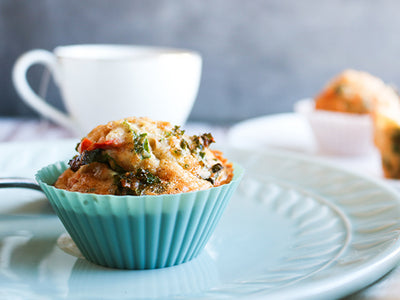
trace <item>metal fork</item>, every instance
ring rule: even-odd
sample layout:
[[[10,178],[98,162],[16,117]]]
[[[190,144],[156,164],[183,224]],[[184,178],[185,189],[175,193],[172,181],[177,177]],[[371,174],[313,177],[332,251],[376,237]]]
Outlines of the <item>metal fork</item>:
[[[7,178],[0,178],[0,188],[27,188],[42,191],[40,187],[35,180],[27,178],[15,177],[9,177]]]

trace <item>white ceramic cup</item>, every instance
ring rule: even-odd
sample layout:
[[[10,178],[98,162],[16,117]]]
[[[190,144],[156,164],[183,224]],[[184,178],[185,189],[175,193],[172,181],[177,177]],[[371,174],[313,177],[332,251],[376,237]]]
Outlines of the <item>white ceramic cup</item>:
[[[177,125],[182,125],[186,122],[196,97],[201,76],[202,60],[200,55],[194,51],[154,47],[119,45],[73,45],[56,47],[53,53],[45,50],[32,50],[22,55],[14,65],[12,77],[15,88],[22,99],[34,109],[45,117],[80,134],[87,133],[96,126],[110,121],[132,116],[146,116],[156,120],[165,120]],[[50,105],[33,91],[26,79],[26,74],[29,68],[36,64],[43,64],[50,70],[59,88],[66,108],[67,114]]]

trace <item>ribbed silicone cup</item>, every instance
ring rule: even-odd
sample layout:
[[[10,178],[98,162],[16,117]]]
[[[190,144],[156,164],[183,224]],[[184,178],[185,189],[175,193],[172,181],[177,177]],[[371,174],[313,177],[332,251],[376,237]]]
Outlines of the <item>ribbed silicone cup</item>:
[[[205,246],[216,226],[243,174],[243,169],[238,165],[234,165],[234,177],[229,184],[200,191],[170,195],[144,196],[128,196],[100,195],[66,191],[52,186],[61,173],[68,167],[64,161],[42,168],[36,175],[36,179],[71,237],[87,260],[103,266],[122,269],[148,269],[161,268],[180,264],[189,261],[198,255]]]

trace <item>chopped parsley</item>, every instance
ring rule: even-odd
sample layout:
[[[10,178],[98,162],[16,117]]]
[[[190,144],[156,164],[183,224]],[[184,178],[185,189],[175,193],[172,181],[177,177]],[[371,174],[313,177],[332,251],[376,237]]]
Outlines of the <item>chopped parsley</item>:
[[[205,152],[201,151],[200,153],[199,151],[199,155],[201,158],[202,159],[206,158],[205,157]]]
[[[69,162],[69,163],[71,170],[75,172],[78,171],[81,166],[89,164],[93,162],[104,162],[103,151],[102,149],[97,149],[89,151],[84,151],[79,155],[74,156]]]
[[[212,174],[213,173],[217,173],[223,169],[224,167],[223,168],[222,164],[218,163],[214,165],[211,167]]]
[[[128,132],[133,133],[134,131],[131,124],[125,119],[122,123],[126,128]]]
[[[133,150],[136,154],[140,155],[142,159],[150,158],[151,157],[151,153],[149,144],[147,136],[147,133],[143,133],[139,134],[135,131],[131,124],[126,120],[125,120],[121,123],[125,126],[129,133],[133,134]]]
[[[178,136],[178,137],[183,135],[185,132],[185,130],[182,130],[180,126],[175,125],[173,129],[172,128],[172,133],[174,136]]]
[[[400,130],[395,130],[392,135],[391,137],[392,147],[392,151],[397,154],[400,154]]]
[[[97,162],[107,164],[110,168],[111,169],[117,172],[125,172],[125,171],[122,167],[118,165],[114,159],[103,149],[96,149],[88,151],[88,150],[83,151],[80,155],[76,155],[74,158],[69,161],[69,164],[71,168],[71,170],[75,172],[79,170],[80,167],[89,164],[93,162]]]
[[[201,139],[203,140],[203,144],[206,148],[207,147],[211,144],[215,142],[215,141],[211,133],[204,133],[201,137]]]
[[[138,135],[137,133],[133,131],[134,141],[134,149],[135,153],[140,154],[142,159],[150,158],[151,157],[149,143],[147,137],[147,133],[143,133]]]
[[[206,180],[210,182],[213,186],[216,180],[219,176],[219,172],[224,168],[221,163],[216,163],[218,164],[214,164],[211,168],[211,171],[212,173],[210,177],[205,179]]]
[[[338,84],[334,89],[334,93],[337,95],[342,95],[344,92],[345,87],[341,84]]]
[[[166,131],[165,133],[165,137],[169,137],[174,136],[178,137],[182,136],[185,132],[185,130],[181,129],[181,127],[177,125],[175,125],[171,131]]]
[[[179,156],[182,155],[182,150],[180,149],[176,149],[172,152],[175,152],[173,153]]]
[[[189,149],[189,145],[187,141],[186,140],[182,138],[181,143],[180,141],[180,146],[183,150],[188,149]]]
[[[201,150],[205,147],[208,147],[210,144],[216,142],[211,134],[211,133],[206,133],[200,136],[196,136],[196,135],[192,137],[193,146],[191,150],[194,152],[197,150]]]
[[[193,143],[191,148],[191,152],[194,153],[198,150],[202,150],[204,147],[204,145],[203,144],[200,136],[196,136],[196,135],[192,137],[192,141]]]
[[[136,173],[136,177],[142,184],[149,185],[154,184],[161,183],[161,181],[159,177],[153,174],[147,170],[140,168],[139,168]]]
[[[114,176],[115,183],[118,187],[117,194],[122,195],[134,195],[136,196],[143,195],[144,191],[148,190],[159,193],[162,192],[164,187],[160,178],[149,171],[141,168],[137,168],[136,172],[128,172],[117,174]]]

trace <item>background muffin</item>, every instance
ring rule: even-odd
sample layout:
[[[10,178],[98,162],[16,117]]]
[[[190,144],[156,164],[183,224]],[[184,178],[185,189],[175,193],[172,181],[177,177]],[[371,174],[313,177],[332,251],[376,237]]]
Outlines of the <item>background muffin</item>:
[[[379,150],[381,155],[382,167],[383,173],[386,178],[400,179],[400,111],[383,109],[379,109],[374,112],[374,141],[376,146]]]
[[[295,106],[295,111],[305,116],[310,125],[318,146],[318,150],[326,154],[341,155],[365,155],[374,152],[374,131],[373,116],[377,110],[387,110],[400,111],[400,100],[398,95],[395,90],[380,79],[365,72],[353,70],[345,70],[328,82],[324,88],[315,99],[306,99],[298,101]]]
[[[315,99],[315,107],[316,109],[359,114],[369,114],[378,106],[390,106],[397,102],[398,106],[399,97],[393,88],[387,85],[380,79],[365,72],[353,70],[345,70],[329,82],[323,90]]]

